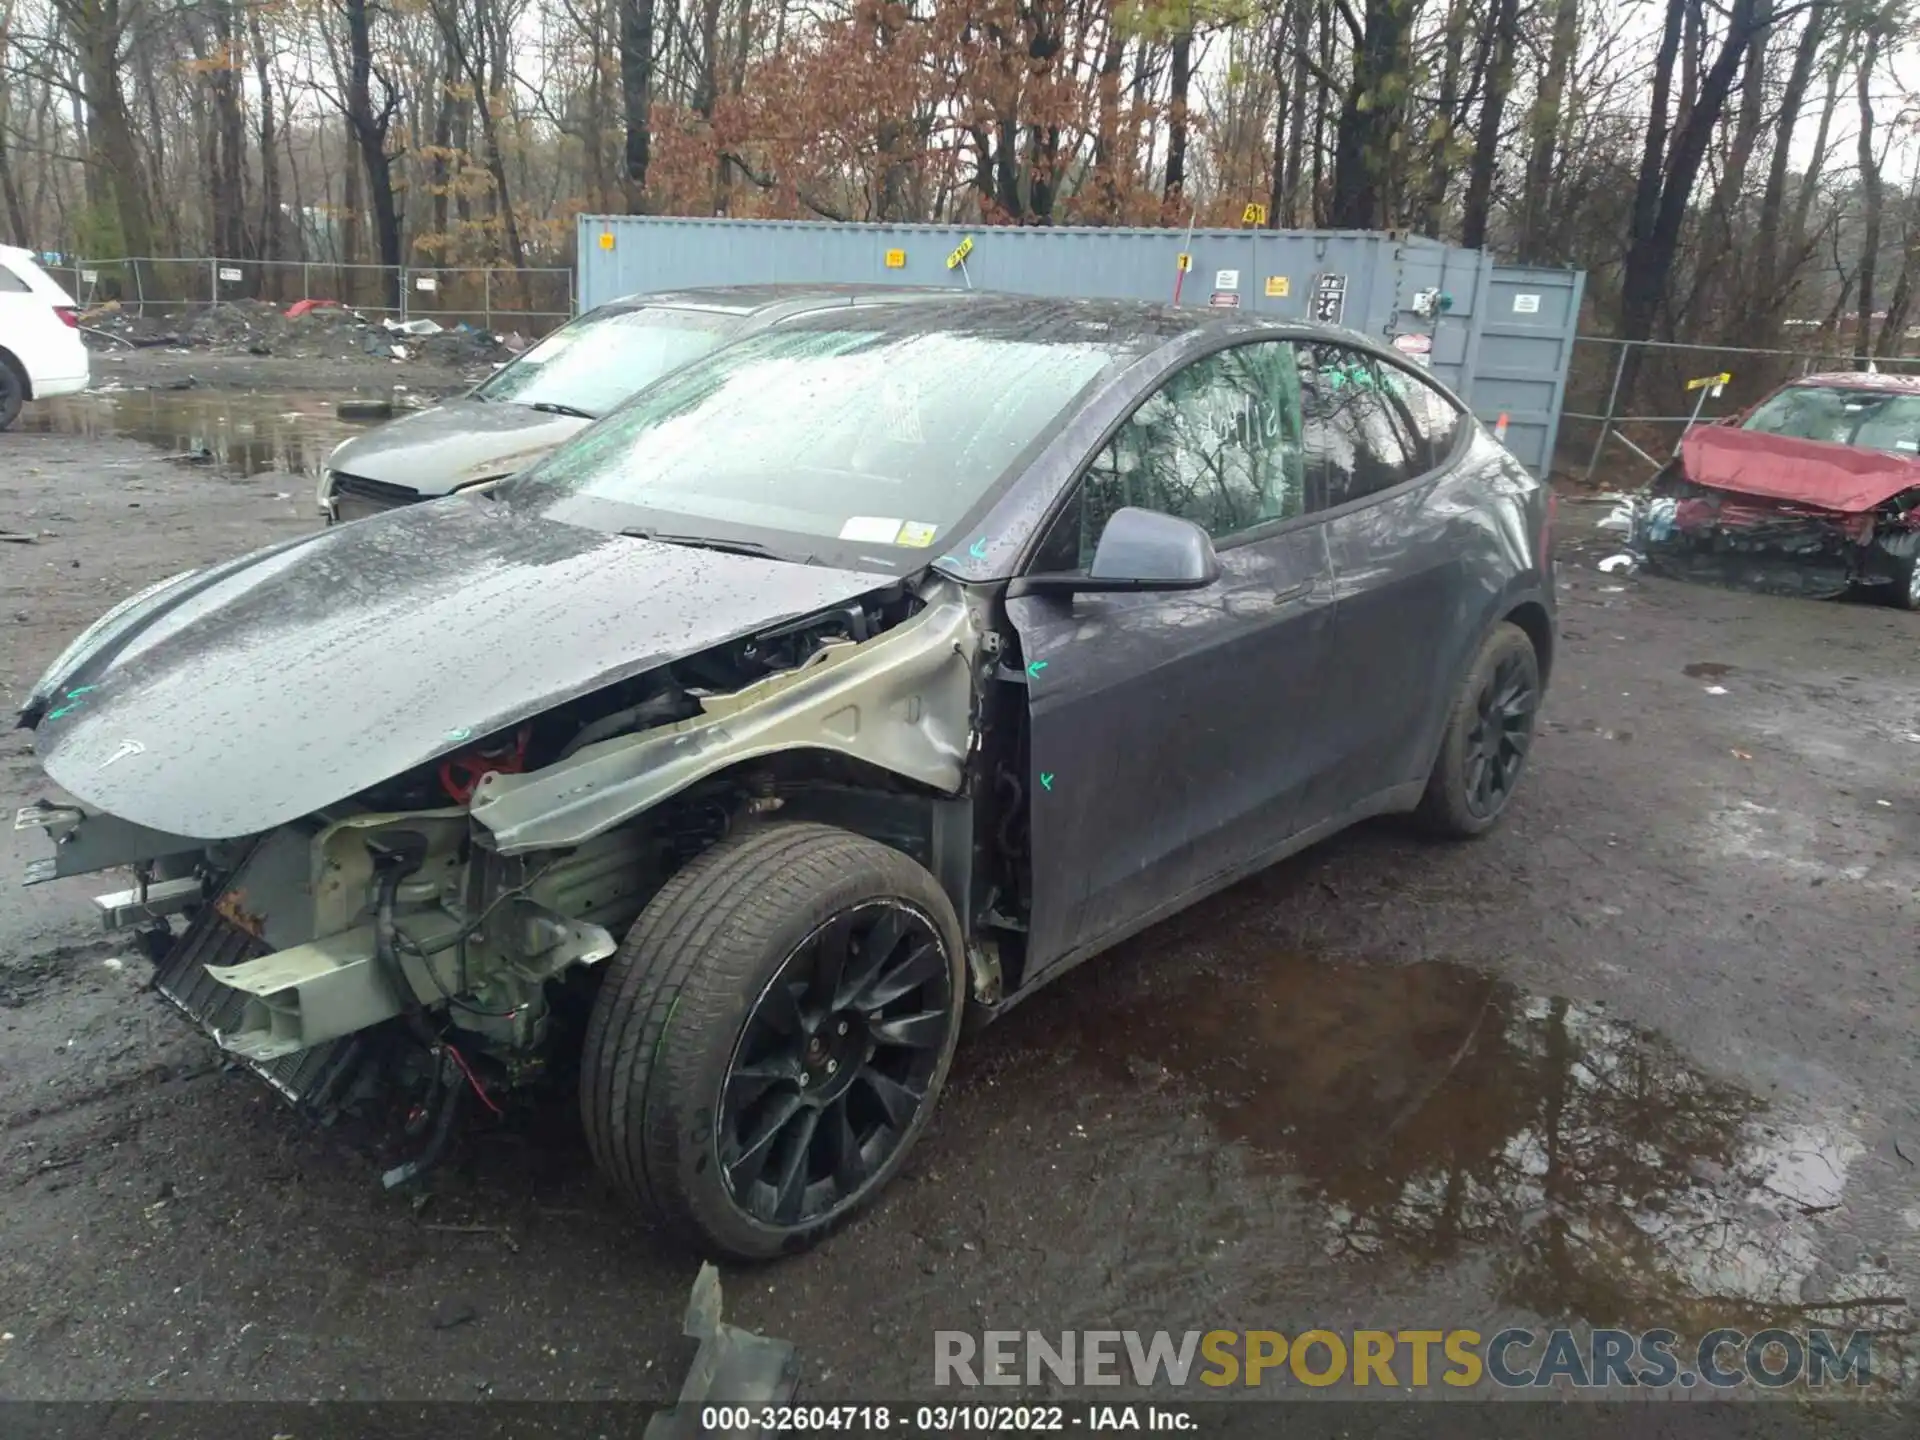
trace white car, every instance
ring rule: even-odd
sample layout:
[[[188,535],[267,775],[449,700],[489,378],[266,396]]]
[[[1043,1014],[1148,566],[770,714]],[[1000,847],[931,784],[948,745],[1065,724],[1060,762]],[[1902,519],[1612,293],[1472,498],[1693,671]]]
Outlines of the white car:
[[[29,250],[0,245],[0,431],[10,427],[26,401],[79,392],[87,388],[90,380],[90,360],[79,329],[79,311],[72,297],[37,264]]]

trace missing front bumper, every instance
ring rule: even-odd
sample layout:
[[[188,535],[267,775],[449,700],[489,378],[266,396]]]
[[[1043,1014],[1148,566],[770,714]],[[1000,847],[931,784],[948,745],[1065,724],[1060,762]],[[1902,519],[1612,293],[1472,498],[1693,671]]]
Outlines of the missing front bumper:
[[[1833,598],[1870,579],[1880,578],[1869,570],[1871,520],[1781,502],[1715,491],[1675,477],[1657,482],[1636,507],[1632,541],[1652,571],[1674,578],[1755,592],[1806,598]]]

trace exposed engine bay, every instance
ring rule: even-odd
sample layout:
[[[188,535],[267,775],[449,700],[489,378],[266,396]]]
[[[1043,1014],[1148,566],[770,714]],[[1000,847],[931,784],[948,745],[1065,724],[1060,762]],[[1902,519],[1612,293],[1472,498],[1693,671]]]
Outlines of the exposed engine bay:
[[[542,712],[265,833],[209,843],[168,835],[85,807],[42,802],[19,812],[15,828],[44,828],[56,844],[28,881],[130,865],[133,888],[97,898],[107,926],[134,929],[157,966],[156,988],[291,1101],[323,1114],[393,1081],[414,1098],[407,1122],[421,1153],[387,1176],[397,1184],[438,1158],[465,1103],[496,1107],[503,1092],[541,1077],[555,1053],[556,1003],[585,988],[657,890],[685,862],[761,816],[819,819],[880,839],[916,858],[942,881],[963,917],[1020,907],[1022,827],[1002,815],[990,835],[975,837],[974,782],[1010,784],[1023,722],[989,744],[983,699],[1000,645],[973,597],[935,576],[917,587],[901,584],[686,655]],[[987,966],[978,986],[989,997],[999,974]],[[976,875],[976,839],[989,857]]]

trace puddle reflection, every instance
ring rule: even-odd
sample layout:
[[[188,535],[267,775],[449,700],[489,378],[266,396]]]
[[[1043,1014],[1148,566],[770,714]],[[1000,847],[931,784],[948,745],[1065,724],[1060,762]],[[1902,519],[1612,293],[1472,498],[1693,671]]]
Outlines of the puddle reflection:
[[[1748,1091],[1701,1073],[1660,1037],[1568,1000],[1535,998],[1464,967],[1432,962],[1394,966],[1240,954],[1216,971],[1075,1017],[1079,1052],[1122,1083],[1145,1063],[1162,1067],[1170,1092],[1199,1103],[1219,1137],[1295,1179],[1317,1211],[1326,1252],[1334,1258],[1396,1257],[1429,1267],[1472,1255],[1490,1258],[1502,1300],[1548,1317],[1641,1327],[1761,1323],[1789,1310],[1798,1323],[1905,1329],[1910,1315],[1885,1272],[1827,1270],[1820,1241],[1843,1217],[1848,1172],[1864,1149],[1843,1120],[1785,1119]]]
[[[367,427],[340,421],[334,414],[335,398],[209,390],[95,392],[49,400],[25,407],[17,424],[23,431],[99,438],[116,437],[142,441],[175,456],[205,452],[216,471],[240,477],[276,472],[317,478],[327,454],[345,438]]]

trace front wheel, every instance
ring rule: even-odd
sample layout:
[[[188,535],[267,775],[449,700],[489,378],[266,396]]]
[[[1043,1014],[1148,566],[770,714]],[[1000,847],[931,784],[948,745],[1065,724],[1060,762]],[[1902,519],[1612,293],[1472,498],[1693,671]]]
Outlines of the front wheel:
[[[830,826],[792,824],[763,827],[708,850],[677,873],[650,903],[609,965],[585,1039],[580,1095],[589,1144],[602,1171],[643,1213],[718,1257],[757,1261],[807,1248],[867,1204],[899,1169],[933,1109],[957,1044],[965,997],[965,962],[960,926],[945,895],[928,871],[887,846]]]
[[[1538,657],[1526,632],[1508,621],[1498,624],[1484,643],[1450,711],[1445,734],[1416,816],[1432,832],[1457,837],[1472,837],[1486,832],[1498,820],[1515,790],[1531,746],[1541,693]]]
[[[1883,593],[1898,607],[1909,611],[1920,611],[1920,532],[1908,532],[1886,537],[1877,542],[1887,560],[1894,584]]]

